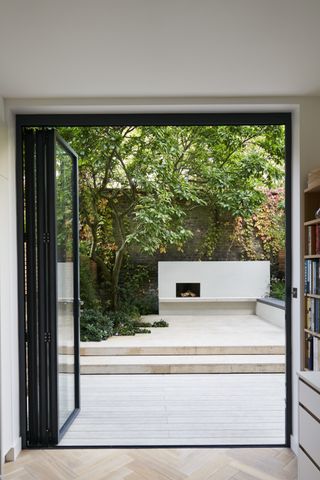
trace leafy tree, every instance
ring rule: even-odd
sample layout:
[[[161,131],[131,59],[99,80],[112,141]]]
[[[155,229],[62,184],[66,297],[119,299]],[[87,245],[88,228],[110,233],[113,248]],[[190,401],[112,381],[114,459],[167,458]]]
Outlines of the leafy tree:
[[[282,183],[284,160],[284,143],[283,126],[241,126],[135,127],[78,127],[61,129],[62,134],[79,154],[81,240],[87,245],[87,254],[99,264],[111,286],[111,308],[118,309],[119,276],[129,244],[150,254],[157,251],[164,252],[168,246],[173,245],[180,249],[193,233],[185,227],[187,211],[197,205],[205,205],[211,209],[237,217],[247,218],[253,215],[257,207],[263,203],[266,187],[274,188]]]

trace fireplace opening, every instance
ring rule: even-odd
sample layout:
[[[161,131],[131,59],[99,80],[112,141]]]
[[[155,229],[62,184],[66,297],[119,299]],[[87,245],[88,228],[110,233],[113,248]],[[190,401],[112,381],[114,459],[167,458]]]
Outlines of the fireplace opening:
[[[188,298],[199,297],[200,297],[200,283],[176,283],[176,297]]]

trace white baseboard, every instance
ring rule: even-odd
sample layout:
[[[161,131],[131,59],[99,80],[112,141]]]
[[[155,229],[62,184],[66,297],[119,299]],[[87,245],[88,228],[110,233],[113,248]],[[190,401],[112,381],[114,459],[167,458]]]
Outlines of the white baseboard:
[[[292,435],[291,434],[290,440],[290,444],[292,451],[296,454],[294,455],[298,456],[299,447],[297,439]]]
[[[21,451],[22,447],[21,437],[19,437],[16,441],[14,445],[5,455],[5,463],[10,462],[14,462],[17,458]]]

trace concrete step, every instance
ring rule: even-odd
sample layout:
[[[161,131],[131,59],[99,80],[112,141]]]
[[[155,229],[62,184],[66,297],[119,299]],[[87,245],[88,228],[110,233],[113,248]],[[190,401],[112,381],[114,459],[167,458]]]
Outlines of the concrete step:
[[[172,345],[168,346],[162,345],[130,346],[109,346],[104,342],[90,342],[86,343],[82,342],[80,348],[80,355],[83,356],[144,356],[149,356],[201,355],[285,355],[285,345],[231,345],[188,345]]]
[[[175,355],[145,356],[141,355],[137,356],[98,356],[81,356],[81,374],[154,374],[218,373],[285,373],[285,355]]]

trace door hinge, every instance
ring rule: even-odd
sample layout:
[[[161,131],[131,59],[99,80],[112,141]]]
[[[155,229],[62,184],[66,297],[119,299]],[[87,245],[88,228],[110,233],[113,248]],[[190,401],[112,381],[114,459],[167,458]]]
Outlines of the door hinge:
[[[50,236],[49,232],[45,232],[44,234],[43,232],[43,242],[45,243],[49,243],[50,241]]]
[[[51,333],[49,332],[45,332],[44,335],[44,342],[46,343],[50,343],[51,341]]]

